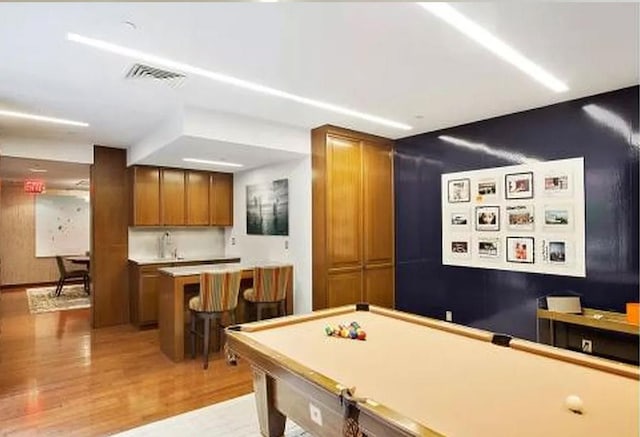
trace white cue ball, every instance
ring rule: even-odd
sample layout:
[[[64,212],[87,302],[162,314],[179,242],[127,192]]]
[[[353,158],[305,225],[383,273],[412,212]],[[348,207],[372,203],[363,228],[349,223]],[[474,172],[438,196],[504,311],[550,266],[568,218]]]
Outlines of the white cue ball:
[[[566,397],[565,403],[566,407],[571,411],[575,413],[582,414],[583,412],[583,402],[581,398],[579,396],[575,395],[570,395]]]

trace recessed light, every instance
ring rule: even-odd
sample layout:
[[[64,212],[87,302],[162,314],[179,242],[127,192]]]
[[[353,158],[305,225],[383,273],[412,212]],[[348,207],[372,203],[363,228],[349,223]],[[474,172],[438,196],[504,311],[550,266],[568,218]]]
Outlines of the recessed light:
[[[122,56],[165,68],[177,70],[181,72],[203,77],[219,82],[303,104],[382,125],[403,130],[409,130],[413,128],[409,125],[374,115],[358,111],[333,104],[294,94],[281,90],[221,73],[212,71],[199,67],[165,58],[108,42],[72,33],[67,33],[68,40]]]
[[[425,117],[422,115],[415,115],[414,118],[417,119],[422,119]]]
[[[468,37],[484,47],[505,61],[511,64],[538,82],[556,92],[564,92],[569,89],[567,85],[500,39],[478,24],[471,20],[447,3],[433,2],[420,2],[419,5],[434,15],[447,23]]]
[[[35,167],[37,168],[29,168],[29,171],[35,173],[45,173],[49,171],[47,169],[39,168]]]
[[[33,114],[25,113],[14,111],[0,110],[0,116],[15,118],[26,119],[30,120],[43,122],[56,124],[69,125],[83,127],[87,127],[90,125],[88,123],[82,122],[59,118],[43,116]]]
[[[232,163],[224,161],[217,161],[207,160],[192,158],[183,158],[183,161],[188,162],[204,164],[211,165],[219,166],[234,167],[238,168],[243,166],[242,164]]]

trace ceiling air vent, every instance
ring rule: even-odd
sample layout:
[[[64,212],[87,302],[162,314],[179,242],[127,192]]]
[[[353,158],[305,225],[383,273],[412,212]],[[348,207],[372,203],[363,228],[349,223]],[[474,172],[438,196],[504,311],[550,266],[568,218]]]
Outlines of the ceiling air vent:
[[[161,81],[172,87],[176,88],[182,85],[186,76],[183,74],[157,68],[142,64],[135,63],[127,73],[125,77],[128,79],[153,79]]]

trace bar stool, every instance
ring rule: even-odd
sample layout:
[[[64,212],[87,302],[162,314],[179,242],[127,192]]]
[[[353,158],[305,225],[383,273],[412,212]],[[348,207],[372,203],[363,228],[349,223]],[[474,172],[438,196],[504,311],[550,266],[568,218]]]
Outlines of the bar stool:
[[[286,294],[292,282],[293,270],[293,266],[289,265],[283,265],[281,266],[255,267],[253,277],[253,287],[244,291],[243,295],[244,299],[256,306],[257,320],[262,320],[262,312],[264,308],[272,307],[276,307],[278,315],[286,316]]]
[[[189,308],[191,319],[190,329],[191,351],[192,358],[195,358],[195,351],[196,335],[203,338],[203,349],[204,369],[208,369],[208,362],[211,321],[216,325],[216,336],[219,343],[222,318],[225,313],[229,313],[231,323],[235,325],[235,310],[237,306],[241,277],[241,270],[223,270],[215,273],[201,273],[199,296],[194,297],[189,300]],[[196,331],[196,320],[201,318],[204,322],[204,333]]]

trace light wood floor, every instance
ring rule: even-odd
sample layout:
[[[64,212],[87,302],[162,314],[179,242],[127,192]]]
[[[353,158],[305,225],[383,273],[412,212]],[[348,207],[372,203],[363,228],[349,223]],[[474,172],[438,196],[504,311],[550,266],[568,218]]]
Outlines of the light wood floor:
[[[24,289],[2,291],[2,315],[0,321],[0,436],[40,435],[91,436],[110,434],[252,392],[251,374],[248,365],[242,362],[236,367],[227,366],[220,354],[212,354],[209,370],[203,371],[201,359],[174,364],[159,351],[157,329],[140,331],[128,325],[96,330],[90,330],[88,309],[33,315],[29,314],[26,295]]]

